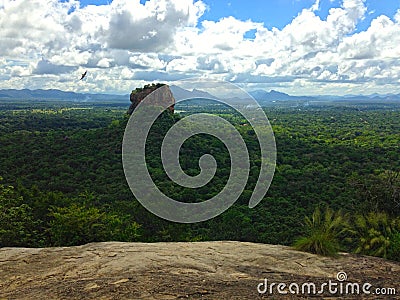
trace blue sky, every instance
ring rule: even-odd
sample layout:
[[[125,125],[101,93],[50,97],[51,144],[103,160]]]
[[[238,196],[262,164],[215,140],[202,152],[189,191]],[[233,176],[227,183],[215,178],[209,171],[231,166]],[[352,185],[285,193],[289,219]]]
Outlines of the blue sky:
[[[250,19],[256,22],[263,22],[269,28],[276,27],[281,29],[289,23],[304,9],[312,6],[316,2],[313,0],[254,0],[249,1],[237,0],[213,0],[205,0],[204,2],[209,7],[199,20],[212,20],[216,21],[224,17],[231,16],[244,21]],[[393,16],[400,7],[400,0],[367,0],[367,6],[370,13],[366,17],[357,27],[357,31],[362,31],[368,28],[368,26],[373,18],[382,14],[389,16]],[[329,9],[333,7],[340,7],[342,1],[334,0],[322,0],[320,3],[320,10],[315,13],[324,20],[328,14]],[[108,5],[112,0],[80,0],[81,6],[94,5]],[[139,0],[143,4],[149,0]]]
[[[398,60],[400,53],[400,0],[225,0],[221,1],[201,0],[81,0],[78,6],[75,0],[49,0],[43,3],[26,0],[2,0],[0,4],[0,42],[3,46],[0,50],[0,88],[52,88],[88,92],[109,92],[126,93],[132,86],[161,81],[166,82],[194,76],[208,76],[238,84],[249,90],[262,88],[268,90],[273,89],[293,94],[347,94],[400,93],[400,64]],[[76,76],[88,69],[87,82],[76,84]]]

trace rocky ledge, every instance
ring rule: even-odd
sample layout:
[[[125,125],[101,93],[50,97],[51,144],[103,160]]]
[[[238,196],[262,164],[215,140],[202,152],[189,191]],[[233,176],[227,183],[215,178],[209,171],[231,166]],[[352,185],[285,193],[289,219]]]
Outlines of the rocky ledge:
[[[96,243],[73,247],[47,248],[34,249],[26,248],[0,248],[0,299],[256,299],[272,295],[258,293],[257,286],[266,279],[271,283],[297,283],[314,282],[317,286],[330,280],[337,282],[336,276],[338,272],[347,272],[347,282],[372,284],[371,292],[375,287],[395,288],[398,294],[382,297],[375,295],[359,295],[350,297],[338,296],[336,298],[357,299],[363,298],[378,299],[400,299],[400,263],[393,262],[377,258],[351,255],[343,253],[337,258],[328,258],[292,250],[290,247],[240,242],[224,242],[175,243],[122,243],[118,242]],[[274,299],[290,299],[309,298],[309,296],[279,295],[275,289]],[[325,293],[325,299],[336,297]]]

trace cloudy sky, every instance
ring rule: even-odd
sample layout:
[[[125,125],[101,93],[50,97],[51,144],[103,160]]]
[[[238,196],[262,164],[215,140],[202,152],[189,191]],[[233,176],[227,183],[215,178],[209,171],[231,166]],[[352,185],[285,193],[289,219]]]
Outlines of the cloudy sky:
[[[229,81],[250,90],[262,88],[268,91],[274,89],[294,95],[400,93],[400,0],[197,0],[108,0],[63,0],[0,0],[0,88],[60,89],[81,92],[129,93],[134,88],[150,82],[168,82],[195,76],[208,77]],[[84,81],[79,81],[80,76],[87,69],[88,74]]]

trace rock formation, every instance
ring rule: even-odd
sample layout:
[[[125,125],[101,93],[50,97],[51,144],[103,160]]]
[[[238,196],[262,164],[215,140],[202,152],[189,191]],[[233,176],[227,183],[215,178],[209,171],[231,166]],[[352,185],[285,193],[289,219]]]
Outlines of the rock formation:
[[[124,243],[118,242],[96,243],[73,247],[47,248],[0,248],[0,299],[158,299],[257,299],[261,298],[286,299],[307,299],[311,298],[328,299],[400,299],[400,263],[372,257],[341,253],[338,258],[323,257],[312,254],[297,251],[285,246],[242,242],[216,241],[214,242],[182,243]],[[338,282],[336,278],[338,272],[346,272],[348,279],[344,282],[370,283],[373,288],[396,288],[396,295],[350,295],[350,297],[328,294],[326,288],[323,295],[268,295],[260,296],[256,287],[266,279],[271,283],[301,283],[312,282],[319,286],[329,281]]]
[[[152,97],[151,101],[153,101],[155,105],[160,105],[160,106],[165,104],[169,105],[169,111],[173,113],[174,111],[175,100],[173,95],[170,89],[167,85],[158,83],[159,84],[146,85],[142,88],[137,88],[133,90],[130,96],[130,100],[132,104],[130,106],[128,110],[128,114],[132,114],[135,109],[139,104],[144,99],[149,95],[158,89],[161,89],[159,95]]]

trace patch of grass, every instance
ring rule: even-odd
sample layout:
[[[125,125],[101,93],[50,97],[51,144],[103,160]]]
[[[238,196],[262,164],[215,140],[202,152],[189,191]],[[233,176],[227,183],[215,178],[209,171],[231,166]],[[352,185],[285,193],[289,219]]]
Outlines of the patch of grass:
[[[314,212],[311,218],[305,216],[305,236],[301,237],[295,241],[294,245],[293,245],[296,250],[303,251],[325,256],[336,256],[341,249],[339,239],[342,233],[348,229],[348,223],[345,216],[340,212],[335,213],[335,212],[327,207],[323,214],[318,206]]]

